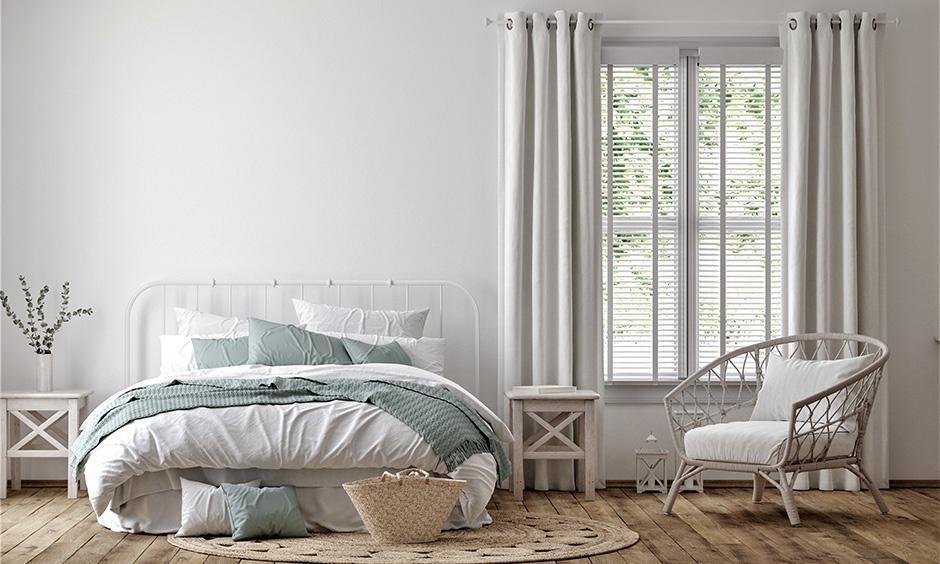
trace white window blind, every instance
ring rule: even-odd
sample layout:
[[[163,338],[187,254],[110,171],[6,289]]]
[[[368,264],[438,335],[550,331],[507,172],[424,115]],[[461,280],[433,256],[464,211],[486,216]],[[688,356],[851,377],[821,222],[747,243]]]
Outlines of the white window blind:
[[[683,55],[677,64],[604,64],[601,70],[602,114],[603,235],[605,366],[607,380],[677,380],[730,349],[779,335],[781,314],[781,275],[779,198],[780,172],[780,68],[774,64],[699,64],[696,56]]]

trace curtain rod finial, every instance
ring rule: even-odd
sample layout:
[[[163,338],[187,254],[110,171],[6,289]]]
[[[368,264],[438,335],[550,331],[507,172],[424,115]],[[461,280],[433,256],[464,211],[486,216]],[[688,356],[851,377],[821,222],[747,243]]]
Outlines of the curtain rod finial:
[[[488,27],[495,22],[494,21],[494,20],[489,17],[485,17],[485,22],[484,27]]]

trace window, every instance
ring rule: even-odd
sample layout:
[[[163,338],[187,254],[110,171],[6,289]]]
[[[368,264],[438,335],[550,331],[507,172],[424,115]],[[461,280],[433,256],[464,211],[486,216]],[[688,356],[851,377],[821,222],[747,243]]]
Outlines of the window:
[[[714,62],[696,52],[677,54],[673,61],[660,64],[611,62],[605,54],[601,71],[605,373],[608,381],[676,381],[733,348],[778,336],[781,328],[780,117],[780,64],[773,63]]]

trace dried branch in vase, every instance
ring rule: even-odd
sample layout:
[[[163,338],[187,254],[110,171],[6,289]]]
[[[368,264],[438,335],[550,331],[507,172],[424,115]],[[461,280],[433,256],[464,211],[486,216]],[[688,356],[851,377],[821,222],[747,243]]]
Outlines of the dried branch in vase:
[[[50,290],[48,286],[43,286],[34,302],[31,291],[24,276],[20,274],[19,278],[26,302],[26,316],[25,321],[16,314],[10,305],[8,295],[0,289],[0,302],[6,314],[27,338],[30,347],[38,354],[51,354],[55,334],[60,330],[63,324],[75,317],[93,314],[92,308],[82,308],[68,311],[69,295],[69,281],[64,282],[62,288],[60,309],[54,322],[50,323],[46,320],[44,308],[46,304],[46,298]]]

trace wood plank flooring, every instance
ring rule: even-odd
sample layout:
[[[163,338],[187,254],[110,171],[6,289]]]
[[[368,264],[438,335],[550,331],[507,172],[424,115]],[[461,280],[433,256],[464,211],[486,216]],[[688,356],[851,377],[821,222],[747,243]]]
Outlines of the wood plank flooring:
[[[596,501],[586,502],[581,495],[567,492],[525,492],[525,502],[514,502],[509,491],[497,490],[489,508],[564,514],[623,524],[640,533],[640,542],[619,552],[565,562],[573,564],[780,562],[890,563],[905,562],[932,564],[940,563],[940,488],[897,488],[883,492],[892,512],[881,516],[868,492],[797,492],[797,500],[803,524],[798,529],[789,526],[780,496],[769,487],[761,504],[752,504],[749,488],[707,488],[705,493],[681,494],[672,516],[661,514],[665,495],[636,493],[627,487],[598,490]],[[0,505],[0,560],[4,564],[257,564],[253,561],[222,558],[180,550],[169,544],[164,536],[113,533],[97,523],[83,491],[78,500],[68,500],[65,487],[32,488],[12,492]]]

